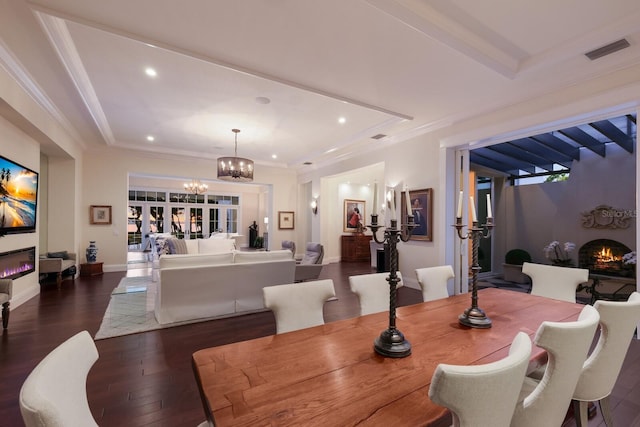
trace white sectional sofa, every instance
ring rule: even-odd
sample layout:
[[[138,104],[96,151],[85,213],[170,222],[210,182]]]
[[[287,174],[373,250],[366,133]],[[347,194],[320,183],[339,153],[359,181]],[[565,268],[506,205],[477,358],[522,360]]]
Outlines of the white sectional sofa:
[[[155,317],[160,324],[165,324],[214,317],[226,317],[238,314],[264,310],[262,288],[266,286],[294,283],[296,264],[291,252],[285,249],[277,251],[233,251],[218,253],[162,255],[159,262],[159,281],[155,304]]]

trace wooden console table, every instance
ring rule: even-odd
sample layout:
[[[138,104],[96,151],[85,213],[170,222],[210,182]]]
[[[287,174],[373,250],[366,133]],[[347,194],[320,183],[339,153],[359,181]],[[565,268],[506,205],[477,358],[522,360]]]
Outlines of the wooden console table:
[[[103,274],[103,262],[94,262],[92,263],[82,263],[80,266],[80,276],[94,276]]]
[[[346,262],[357,262],[364,261],[371,262],[370,247],[369,243],[372,238],[372,235],[356,234],[350,235],[341,235],[341,261]]]

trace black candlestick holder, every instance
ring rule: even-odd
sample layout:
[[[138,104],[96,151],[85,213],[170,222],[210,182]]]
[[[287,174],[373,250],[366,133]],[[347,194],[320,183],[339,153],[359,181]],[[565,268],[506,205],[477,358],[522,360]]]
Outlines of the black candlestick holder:
[[[466,226],[462,224],[462,218],[457,218],[454,226],[457,230],[458,235],[460,239],[470,239],[472,243],[472,264],[471,268],[472,274],[472,298],[471,296],[472,305],[459,316],[459,323],[466,326],[476,328],[490,328],[492,324],[491,320],[486,314],[478,305],[477,284],[478,274],[481,269],[478,262],[478,252],[480,239],[490,237],[494,226],[492,218],[487,218],[487,222],[481,226],[478,221],[474,221],[472,227],[468,231],[466,235],[462,235],[462,229]]]
[[[411,355],[411,346],[410,342],[406,340],[403,334],[396,326],[397,288],[397,284],[400,280],[397,275],[398,263],[397,243],[401,240],[404,242],[410,240],[412,232],[416,226],[413,215],[408,215],[407,222],[401,229],[398,229],[397,220],[393,219],[390,222],[390,227],[385,228],[382,241],[378,239],[377,232],[382,227],[377,224],[378,215],[371,214],[371,224],[368,228],[372,230],[374,240],[379,244],[383,244],[389,248],[390,264],[390,270],[388,280],[390,288],[389,325],[374,342],[374,350],[379,354],[386,357],[401,358]]]

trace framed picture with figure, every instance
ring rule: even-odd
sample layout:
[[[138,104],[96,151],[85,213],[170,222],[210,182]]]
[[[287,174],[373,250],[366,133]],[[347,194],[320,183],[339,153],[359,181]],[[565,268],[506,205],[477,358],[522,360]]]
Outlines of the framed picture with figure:
[[[359,232],[363,231],[366,216],[365,209],[365,200],[358,200],[344,199],[343,222],[343,232]]]
[[[417,226],[413,229],[411,240],[424,241],[432,241],[432,233],[433,191],[432,187],[427,189],[415,190],[409,190],[412,213],[415,222]],[[405,191],[401,193],[402,224],[406,222],[407,212]]]

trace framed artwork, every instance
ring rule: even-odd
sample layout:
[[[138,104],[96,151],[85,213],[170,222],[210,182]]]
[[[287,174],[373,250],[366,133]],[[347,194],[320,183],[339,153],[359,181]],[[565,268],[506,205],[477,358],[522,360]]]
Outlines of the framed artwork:
[[[358,200],[344,199],[343,224],[343,232],[361,232],[364,225],[366,216],[365,209],[365,200]]]
[[[112,223],[112,206],[106,206],[90,205],[90,224],[103,224],[108,225]]]
[[[414,222],[418,225],[413,230],[411,239],[421,241],[432,241],[433,203],[433,188],[417,190],[410,190],[410,200]],[[401,193],[401,213],[402,223],[406,223],[407,209],[405,192]]]
[[[278,229],[294,229],[294,212],[290,211],[279,211],[278,214]]]

